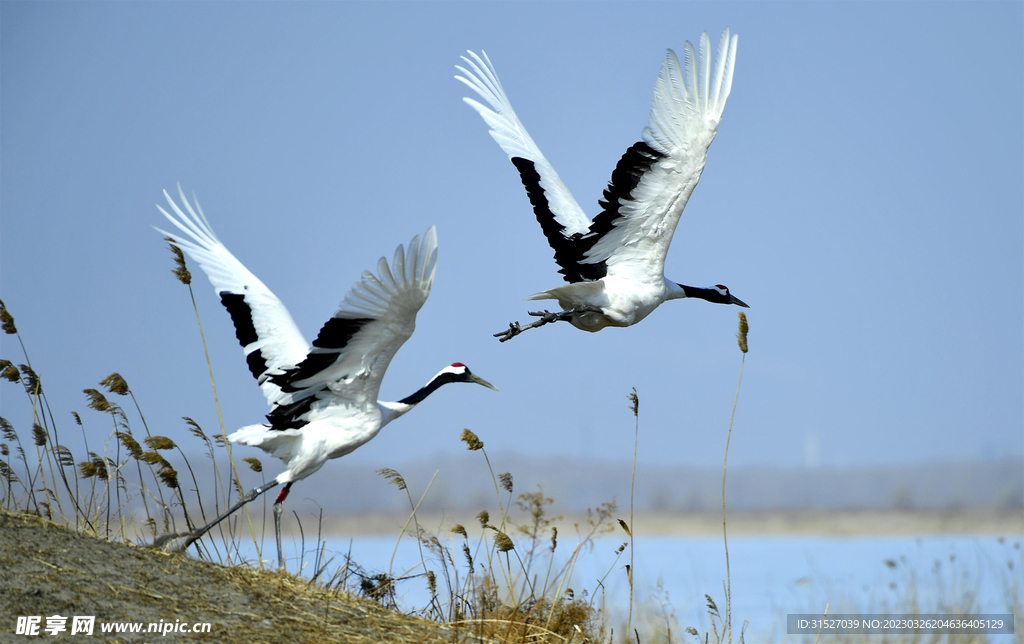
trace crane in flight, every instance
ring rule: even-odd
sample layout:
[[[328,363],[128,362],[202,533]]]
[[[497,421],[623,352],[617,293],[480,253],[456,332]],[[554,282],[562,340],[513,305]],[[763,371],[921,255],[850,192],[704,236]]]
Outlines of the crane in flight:
[[[591,333],[609,326],[625,327],[638,323],[666,300],[696,298],[716,303],[748,307],[721,283],[706,289],[679,284],[664,277],[664,261],[683,210],[704,169],[708,149],[715,136],[731,88],[738,38],[725,29],[720,39],[713,72],[707,32],[701,34],[698,58],[690,41],[684,44],[684,66],[671,49],[667,52],[654,91],[649,118],[640,141],[629,148],[617,164],[599,205],[601,212],[590,221],[519,120],[485,51],[479,56],[470,50],[457,77],[488,104],[467,97],[463,99],[483,117],[493,138],[509,156],[520,175],[535,214],[567,284],[528,296],[528,300],[555,299],[562,308],[561,312],[529,312],[540,319],[525,327],[514,321],[507,330],[495,334],[503,343],[527,329],[562,320]]]
[[[166,535],[157,540],[157,546],[177,537],[186,537],[182,550],[244,505],[278,484],[284,486],[273,506],[279,566],[284,567],[280,530],[282,505],[292,485],[318,471],[328,460],[344,456],[374,438],[386,424],[405,414],[441,386],[456,382],[475,383],[496,390],[494,386],[457,361],[442,369],[421,388],[395,403],[377,400],[380,384],[391,359],[414,331],[416,315],[429,296],[436,269],[437,243],[435,227],[412,239],[407,250],[399,245],[390,266],[383,257],[378,262],[376,275],[365,270],[331,318],[322,327],[310,347],[280,300],[219,242],[193,193],[194,209],[178,185],[178,191],[184,211],[165,190],[164,195],[173,214],[156,206],[179,232],[173,234],[157,229],[201,266],[230,315],[249,366],[271,408],[266,424],[247,425],[228,436],[229,441],[259,448],[284,462],[287,468],[269,482],[250,491],[223,515],[191,533]]]

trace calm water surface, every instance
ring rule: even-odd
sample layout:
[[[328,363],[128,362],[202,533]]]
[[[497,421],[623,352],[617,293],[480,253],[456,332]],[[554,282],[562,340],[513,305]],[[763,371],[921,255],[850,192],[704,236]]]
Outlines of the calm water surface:
[[[735,629],[749,621],[747,641],[783,640],[786,613],[819,613],[829,602],[831,615],[839,612],[888,613],[904,612],[907,598],[915,596],[923,613],[944,605],[959,605],[970,592],[980,613],[1006,613],[1008,587],[1023,591],[1021,536],[1003,538],[966,536],[825,538],[821,537],[736,537],[728,541]],[[693,626],[702,632],[710,628],[703,595],[710,594],[724,612],[725,557],[721,538],[637,538],[634,555],[635,601],[642,605],[648,619],[656,619],[663,604],[675,612],[680,627]],[[584,590],[603,598],[612,611],[628,606],[629,587],[624,566],[629,563],[629,548],[617,559],[614,552],[623,540],[605,538],[580,556],[569,584],[579,598]],[[387,571],[397,541],[393,536],[327,540],[325,549],[340,562],[349,551],[354,561],[369,572]],[[406,609],[424,608],[429,600],[423,576],[398,584],[399,603]],[[392,573],[397,575],[410,570],[422,573],[420,550],[408,536],[400,542]],[[567,560],[574,544],[560,540],[556,556],[555,569]],[[461,574],[466,573],[460,537],[452,550]],[[424,550],[428,568],[440,573],[441,568],[436,558]],[[548,563],[539,561],[531,569],[543,579]],[[513,570],[519,569],[513,556]]]

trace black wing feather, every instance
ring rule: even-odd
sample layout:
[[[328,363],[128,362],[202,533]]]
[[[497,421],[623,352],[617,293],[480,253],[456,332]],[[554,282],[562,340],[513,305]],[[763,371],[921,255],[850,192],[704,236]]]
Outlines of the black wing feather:
[[[299,364],[280,373],[270,375],[269,380],[278,385],[285,393],[293,393],[302,389],[294,384],[312,377],[333,365],[348,343],[367,323],[373,322],[374,318],[331,318],[321,329],[316,340],[312,343],[314,347]]]
[[[550,208],[533,161],[515,156],[512,161],[519,173],[532,205],[537,219],[550,245],[555,252],[554,258],[557,264],[561,267],[559,271],[569,283],[597,280],[605,276],[607,271],[605,263],[588,264],[582,263],[585,254],[596,241],[597,237],[591,238],[591,233],[566,235],[564,226],[557,221]]]
[[[243,294],[239,294],[223,291],[219,293],[222,302],[229,314],[235,327],[237,338],[243,348],[258,340],[258,337],[252,317],[252,311],[249,305],[245,301]],[[246,361],[250,371],[257,380],[267,371],[267,362],[261,351],[257,349],[246,356]]]
[[[615,224],[623,216],[619,210],[622,200],[630,200],[632,192],[652,165],[665,156],[643,142],[638,142],[629,148],[617,164],[610,181],[599,204],[602,210],[591,223],[587,233],[565,234],[565,227],[558,222],[551,211],[534,162],[520,157],[515,157],[511,160],[519,172],[538,221],[550,245],[555,251],[555,261],[561,267],[559,271],[569,283],[598,280],[607,275],[606,261],[591,263],[584,262],[586,254]]]

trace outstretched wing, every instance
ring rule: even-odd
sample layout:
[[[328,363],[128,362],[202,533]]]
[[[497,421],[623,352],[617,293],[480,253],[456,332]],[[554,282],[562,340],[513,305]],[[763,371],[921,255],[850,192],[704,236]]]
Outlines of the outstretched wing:
[[[173,215],[159,205],[157,207],[180,232],[173,234],[157,229],[162,234],[172,239],[174,244],[196,261],[206,274],[231,317],[235,327],[237,337],[243,348],[250,371],[257,380],[268,402],[272,405],[291,399],[271,377],[297,364],[305,358],[309,346],[281,301],[224,246],[215,235],[193,193],[194,210],[178,184],[178,192],[185,211],[180,208],[166,191],[163,191]]]
[[[519,172],[538,220],[566,280],[570,283],[603,277],[603,267],[580,263],[593,243],[593,238],[583,239],[590,234],[591,222],[527,132],[515,113],[491,63],[485,52],[480,56],[469,50],[469,57],[461,57],[468,67],[455,66],[463,75],[454,77],[476,92],[490,107],[468,97],[463,100],[478,112],[490,128],[490,134],[507,154]]]
[[[648,124],[644,130],[642,140],[631,147],[618,163],[601,203],[602,211],[595,219],[591,229],[603,232],[586,254],[585,262],[605,263],[609,275],[627,274],[633,279],[663,280],[665,257],[684,206],[698,182],[706,162],[707,150],[713,140],[731,89],[738,36],[731,36],[727,27],[721,37],[712,75],[709,38],[706,32],[701,35],[699,62],[690,41],[684,44],[684,68],[672,50],[668,50],[655,87]]]
[[[437,247],[436,230],[431,226],[420,241],[419,235],[411,240],[407,252],[401,245],[396,249],[391,267],[383,257],[378,262],[376,275],[366,270],[346,296],[335,315],[323,325],[307,356],[294,367],[270,376],[269,380],[280,386],[283,392],[293,394],[293,402],[274,409],[268,417],[274,428],[299,427],[319,408],[348,402],[362,409],[376,407],[378,393],[383,376],[392,358],[414,331],[416,315],[429,296],[436,268]]]

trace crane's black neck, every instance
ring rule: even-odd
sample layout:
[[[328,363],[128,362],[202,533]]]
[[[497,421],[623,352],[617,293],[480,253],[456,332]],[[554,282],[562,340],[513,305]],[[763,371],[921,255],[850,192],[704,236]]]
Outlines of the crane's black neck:
[[[677,284],[684,292],[686,298],[699,298],[714,303],[729,304],[729,296],[722,294],[717,288],[708,288],[694,287],[681,284]]]
[[[398,401],[400,404],[415,405],[421,402],[431,394],[442,386],[449,383],[460,381],[460,375],[450,372],[443,372],[434,378],[424,386],[412,394]]]

